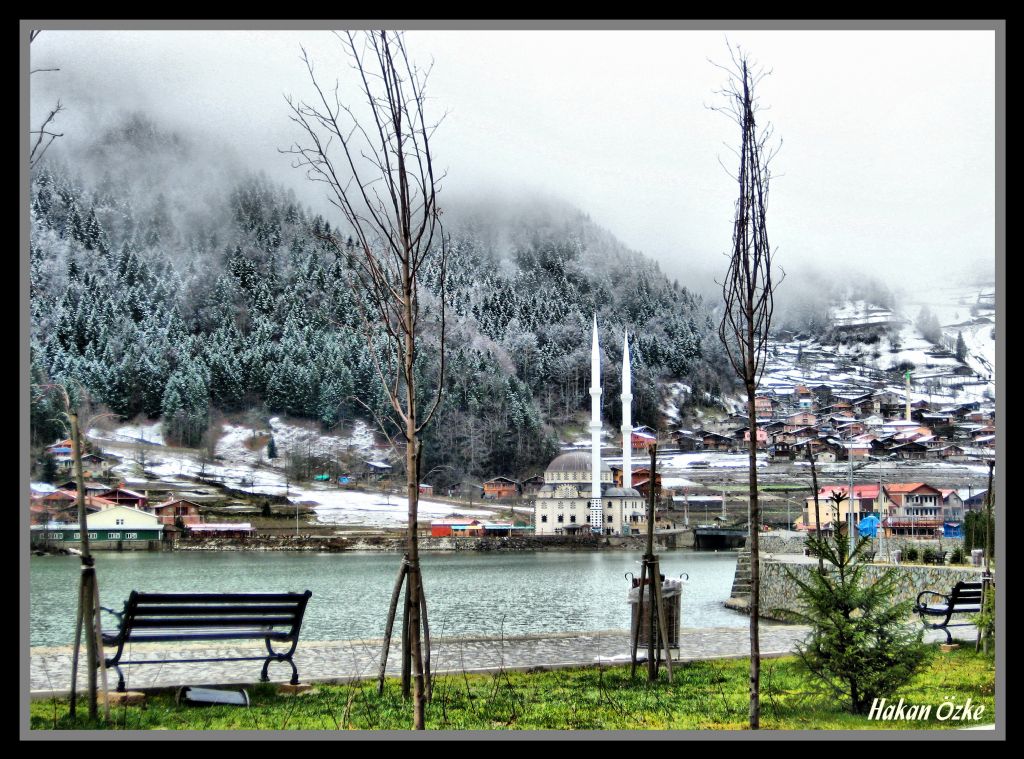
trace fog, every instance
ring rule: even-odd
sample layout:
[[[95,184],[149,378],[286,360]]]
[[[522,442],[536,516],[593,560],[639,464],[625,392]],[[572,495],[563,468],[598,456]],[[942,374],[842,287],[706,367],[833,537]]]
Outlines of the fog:
[[[759,85],[763,121],[769,119],[782,142],[773,169],[767,229],[779,263],[789,274],[779,297],[798,297],[804,272],[852,278],[866,272],[891,286],[993,276],[995,265],[995,34],[991,31],[415,31],[407,33],[409,53],[421,64],[434,66],[428,88],[430,114],[444,120],[436,132],[434,151],[447,174],[442,197],[451,206],[470,198],[554,197],[576,206],[631,247],[653,257],[669,276],[698,291],[712,293],[726,266],[737,183],[722,164],[731,165],[739,128],[714,110],[727,75],[709,61],[728,63],[727,39],[772,71]],[[197,196],[215,191],[241,167],[264,171],[318,211],[331,214],[320,185],[311,184],[280,151],[302,137],[289,117],[285,94],[307,99],[312,93],[299,48],[305,46],[325,83],[339,79],[343,99],[357,97],[351,72],[338,42],[328,31],[92,31],[48,29],[31,45],[32,68],[61,68],[32,75],[31,122],[36,126],[59,98],[63,106],[52,156],[73,156],[86,172],[108,170],[116,155],[87,164],[77,151],[128,112],[140,112],[199,147],[188,154],[196,169],[154,170],[161,181],[196,182]]]

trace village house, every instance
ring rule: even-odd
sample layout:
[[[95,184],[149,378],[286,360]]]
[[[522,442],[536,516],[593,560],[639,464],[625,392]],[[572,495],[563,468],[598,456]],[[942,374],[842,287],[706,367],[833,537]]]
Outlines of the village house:
[[[456,517],[449,517],[441,519],[436,519],[431,521],[431,537],[449,537],[455,535],[461,535],[468,534],[466,529],[478,528],[481,522],[475,519]],[[456,533],[455,528],[461,528]]]
[[[703,444],[700,436],[692,431],[688,430],[678,430],[671,433],[671,437],[679,452],[691,452],[703,449]]]
[[[179,523],[186,525],[201,523],[200,506],[193,502],[182,499],[176,499],[152,506],[152,512],[158,519],[160,524],[167,525],[175,525]]]
[[[815,399],[814,394],[811,390],[806,387],[798,384],[794,389],[792,396],[793,402],[798,409],[805,410],[810,410],[814,408]]]
[[[851,509],[849,485],[826,485],[818,489],[818,512],[821,522],[821,529],[830,531],[838,525],[844,524]],[[854,485],[853,489],[852,510],[855,522],[867,514],[877,512],[879,505],[879,485]],[[808,496],[805,501],[805,507],[802,515],[797,518],[795,525],[796,530],[815,530],[815,511],[814,496]],[[837,503],[832,497],[834,493],[842,497]]]
[[[703,437],[702,442],[704,450],[713,451],[729,451],[734,447],[735,443],[733,438],[718,434],[708,432]]]
[[[88,534],[91,550],[143,550],[160,548],[163,537],[163,527],[155,515],[132,507],[115,504],[88,515]],[[31,528],[33,545],[39,543],[67,545],[81,543],[81,531],[77,521],[64,524],[35,525]]]
[[[544,478],[542,474],[538,474],[530,477],[524,480],[519,484],[523,495],[526,496],[533,495],[538,492],[544,483]]]
[[[882,486],[888,507],[888,515],[882,522],[888,535],[914,535],[931,534],[942,528],[942,497],[939,490],[922,482],[914,483],[899,483]]]
[[[653,444],[657,442],[657,436],[655,431],[646,425],[633,428],[631,435],[631,446],[633,450],[646,450]]]
[[[765,450],[768,445],[768,431],[757,427],[756,432],[756,448],[759,450]],[[750,437],[750,429],[748,428],[744,431],[743,440],[745,447],[749,447]]]
[[[757,418],[769,418],[773,417],[775,409],[780,402],[766,395],[757,395],[755,398],[755,414]]]
[[[785,418],[785,429],[788,431],[795,431],[805,427],[817,425],[817,417],[812,413],[808,411],[800,411],[790,415]]]
[[[142,508],[146,506],[148,501],[147,497],[140,493],[122,488],[113,488],[99,494],[99,497],[120,505],[130,506],[136,508]]]
[[[519,495],[519,487],[516,481],[506,477],[500,476],[487,481],[483,482],[483,497],[486,499],[510,498]]]

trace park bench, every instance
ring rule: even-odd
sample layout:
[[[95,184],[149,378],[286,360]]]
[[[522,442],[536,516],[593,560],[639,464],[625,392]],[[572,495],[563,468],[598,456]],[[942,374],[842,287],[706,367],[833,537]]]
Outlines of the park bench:
[[[115,653],[105,659],[105,667],[115,667],[118,673],[118,692],[125,692],[125,681],[120,665],[264,660],[260,681],[268,682],[268,666],[273,661],[287,661],[292,669],[291,684],[299,684],[297,669],[292,658],[298,642],[299,632],[311,591],[299,593],[145,593],[133,590],[120,613],[105,607],[100,607],[120,619],[117,631],[103,632],[103,646],[117,647]],[[126,645],[136,643],[241,640],[264,640],[268,654],[264,656],[229,656],[210,658],[144,659],[122,660]],[[278,652],[272,647],[276,643],[290,644],[286,651]]]
[[[928,552],[926,551],[923,556],[923,564],[945,565],[947,554],[942,552]]]
[[[948,629],[949,626],[964,626],[974,624],[970,622],[951,625],[950,620],[954,614],[978,614],[981,610],[983,582],[969,582],[959,581],[948,595],[929,590],[924,591],[918,595],[914,609],[920,616],[925,627],[929,629],[941,629],[947,634],[947,643],[952,644],[952,637]],[[922,603],[922,599],[927,596],[942,599],[942,602]],[[927,622],[927,617],[942,617],[942,621],[931,623]]]

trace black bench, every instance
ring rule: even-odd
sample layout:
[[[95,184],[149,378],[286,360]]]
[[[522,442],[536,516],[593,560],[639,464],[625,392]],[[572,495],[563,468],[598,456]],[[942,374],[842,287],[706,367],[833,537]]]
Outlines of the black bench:
[[[927,564],[944,565],[946,562],[946,554],[941,552],[934,552],[926,551],[923,556],[923,563]]]
[[[947,643],[952,643],[952,637],[948,629],[949,626],[964,626],[974,624],[969,622],[950,625],[950,619],[955,614],[976,614],[981,612],[983,582],[961,582],[956,583],[949,595],[927,590],[918,595],[914,609],[920,616],[925,627],[929,629],[941,629],[947,634]],[[922,599],[927,596],[943,599],[942,602],[922,603]],[[927,617],[942,617],[941,621],[933,623],[927,622]]]
[[[299,684],[297,669],[292,659],[298,640],[301,624],[311,592],[297,593],[143,593],[133,590],[120,613],[102,606],[102,608],[120,619],[119,629],[102,634],[103,646],[116,646],[116,652],[105,659],[105,667],[115,667],[118,673],[117,691],[124,692],[125,684],[120,664],[135,664],[264,660],[260,681],[268,682],[268,666],[273,661],[287,661],[292,667],[291,684]],[[245,639],[263,639],[268,652],[268,656],[248,656],[209,658],[141,659],[130,661],[122,658],[127,643],[180,642]],[[285,652],[275,652],[272,643],[291,643]]]

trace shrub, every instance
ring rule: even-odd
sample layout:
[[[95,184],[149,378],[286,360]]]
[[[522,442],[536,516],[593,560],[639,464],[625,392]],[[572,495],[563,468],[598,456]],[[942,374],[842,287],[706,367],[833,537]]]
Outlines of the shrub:
[[[838,699],[853,714],[866,714],[875,698],[888,698],[911,679],[928,658],[929,650],[922,642],[922,630],[909,627],[905,624],[912,602],[892,603],[897,587],[897,569],[889,569],[873,584],[862,578],[866,565],[860,556],[871,540],[862,537],[851,553],[844,530],[839,529],[833,537],[808,537],[807,542],[812,554],[826,559],[825,572],[811,571],[802,577],[791,570],[786,570],[796,586],[804,611],[789,613],[794,620],[812,627],[808,636],[796,649],[806,674],[832,698]]]
[[[918,551],[916,547],[910,546],[905,549],[903,553],[903,558],[907,561],[914,562],[918,560]]]
[[[965,554],[964,550],[962,546],[957,546],[951,551],[950,564],[964,564]]]

